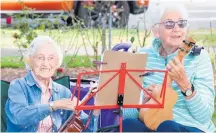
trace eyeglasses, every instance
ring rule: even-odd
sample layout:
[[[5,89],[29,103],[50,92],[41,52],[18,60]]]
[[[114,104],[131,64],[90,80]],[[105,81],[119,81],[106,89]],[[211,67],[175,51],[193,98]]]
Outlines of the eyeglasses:
[[[187,25],[187,20],[180,20],[176,22],[175,22],[171,20],[167,20],[161,23],[156,23],[159,24],[164,24],[165,28],[168,29],[173,29],[174,28],[176,23],[177,23],[180,28],[185,28]]]
[[[39,63],[44,62],[47,58],[47,60],[49,63],[53,63],[54,62],[56,58],[54,56],[50,56],[46,58],[44,56],[40,55],[34,57],[37,62]]]

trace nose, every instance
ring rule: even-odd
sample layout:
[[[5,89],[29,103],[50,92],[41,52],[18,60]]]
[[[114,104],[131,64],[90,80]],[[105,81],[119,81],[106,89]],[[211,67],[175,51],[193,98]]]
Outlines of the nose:
[[[180,28],[176,22],[173,29],[173,31],[178,31]]]
[[[44,66],[48,66],[49,64],[49,63],[48,59],[44,59],[43,64]]]

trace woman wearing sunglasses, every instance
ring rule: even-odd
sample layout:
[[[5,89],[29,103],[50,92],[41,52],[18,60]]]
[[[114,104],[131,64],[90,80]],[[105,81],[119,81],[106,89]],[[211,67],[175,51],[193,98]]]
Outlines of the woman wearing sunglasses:
[[[152,44],[152,48],[144,48],[140,51],[148,53],[147,68],[150,69],[168,69],[170,75],[173,80],[172,87],[178,95],[178,100],[174,106],[173,111],[173,120],[168,120],[164,121],[159,125],[155,131],[160,132],[215,132],[215,127],[211,120],[214,109],[214,99],[215,95],[213,77],[213,71],[211,62],[208,53],[204,50],[201,51],[200,55],[194,56],[187,54],[181,63],[176,56],[178,52],[178,48],[182,46],[181,45],[187,34],[187,30],[188,16],[186,9],[184,7],[172,5],[166,6],[162,5],[159,12],[157,12],[160,16],[158,20],[154,25],[152,29],[155,37]],[[137,109],[125,109],[124,111],[123,132],[149,132],[153,131],[147,127],[143,122],[138,119],[138,113]],[[144,87],[151,93],[154,88],[156,88],[154,84],[160,84],[163,79],[163,75],[155,73],[155,74],[145,77],[143,83]],[[148,102],[149,98],[144,96],[144,100]]]

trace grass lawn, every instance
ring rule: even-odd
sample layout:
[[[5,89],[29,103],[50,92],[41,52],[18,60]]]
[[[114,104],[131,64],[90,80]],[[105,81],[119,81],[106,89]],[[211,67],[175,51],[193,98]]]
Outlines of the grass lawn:
[[[97,29],[84,29],[80,30],[76,29],[71,29],[66,31],[60,30],[55,30],[47,31],[39,30],[35,30],[38,35],[48,35],[52,37],[53,37],[53,39],[57,41],[60,46],[63,45],[73,45],[82,46],[84,43],[88,45],[95,45],[97,41],[98,43],[99,41],[99,45],[101,45],[101,39],[102,31]],[[112,32],[112,44],[116,44],[120,42],[124,42],[129,41],[133,36],[135,39],[134,44],[138,45],[139,47],[138,34],[136,30],[129,30],[127,33],[127,30],[121,29],[113,29]],[[19,31],[14,29],[10,29],[6,28],[8,29],[1,29],[1,48],[16,47],[17,47],[14,43],[15,39],[12,37],[14,33],[19,33]],[[152,37],[152,35],[146,40],[147,44],[150,44]],[[108,30],[106,30],[106,44],[108,44]],[[140,32],[139,35],[141,40],[142,40],[142,36],[144,36],[144,32]]]

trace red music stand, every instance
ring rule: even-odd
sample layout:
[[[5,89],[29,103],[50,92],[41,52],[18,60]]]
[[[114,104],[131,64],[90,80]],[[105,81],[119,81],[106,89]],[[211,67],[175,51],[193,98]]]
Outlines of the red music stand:
[[[121,133],[122,131],[122,120],[123,122],[122,113],[122,109],[125,108],[163,108],[165,100],[166,84],[168,72],[167,70],[148,70],[142,69],[144,70],[127,69],[126,67],[126,63],[121,63],[121,65],[120,69],[116,70],[104,70],[100,71],[88,72],[79,73],[77,80],[77,82],[73,92],[73,95],[71,99],[72,101],[76,91],[78,91],[78,95],[77,98],[80,99],[80,87],[81,79],[82,75],[87,75],[92,74],[90,75],[102,73],[114,72],[115,74],[110,78],[100,87],[99,87],[97,91],[89,95],[90,96],[79,105],[78,100],[75,108],[75,111],[82,110],[86,110],[105,109],[119,109],[119,117],[120,115],[119,121],[120,127],[119,125],[120,131]],[[159,101],[146,91],[146,89],[142,87],[129,72],[164,72],[165,74],[162,85],[161,93],[160,94],[160,98],[162,98],[162,103],[159,102]],[[126,76],[130,76],[128,77],[142,90],[153,99],[156,103],[157,104],[151,104],[133,105],[124,105],[123,100],[124,100],[124,96],[125,80]],[[118,74],[119,76],[118,93],[118,97],[116,103],[116,105],[106,105],[102,106],[88,105],[84,105],[95,95],[100,91],[116,77]]]

